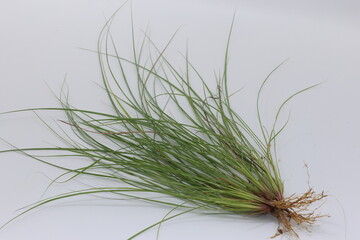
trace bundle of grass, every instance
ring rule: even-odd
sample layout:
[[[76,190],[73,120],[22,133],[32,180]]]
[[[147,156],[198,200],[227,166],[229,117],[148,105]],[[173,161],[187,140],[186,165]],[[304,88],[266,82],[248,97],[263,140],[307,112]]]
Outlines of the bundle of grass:
[[[263,126],[259,109],[257,109],[259,124],[262,136],[258,137],[245,121],[231,108],[227,74],[229,41],[227,46],[223,73],[218,77],[216,90],[212,91],[209,86],[184,55],[185,71],[177,70],[163,55],[168,46],[159,51],[146,34],[139,49],[133,44],[133,59],[127,59],[119,56],[110,31],[111,19],[101,32],[98,43],[98,54],[103,83],[114,113],[105,113],[74,108],[66,99],[62,98],[60,108],[49,108],[41,110],[59,110],[65,112],[68,120],[62,122],[76,134],[76,139],[58,134],[67,144],[67,147],[45,148],[15,149],[41,161],[61,168],[76,175],[89,175],[99,178],[115,180],[121,183],[119,187],[91,188],[65,194],[44,200],[27,209],[23,214],[46,203],[63,198],[81,195],[107,192],[185,209],[181,214],[198,209],[203,209],[210,212],[225,212],[231,214],[261,215],[270,214],[278,219],[279,225],[275,236],[284,233],[290,233],[297,236],[292,224],[312,224],[319,216],[308,210],[309,205],[324,198],[324,193],[316,194],[312,189],[301,195],[284,196],[284,186],[280,176],[278,165],[272,154],[275,140],[283,128],[275,129],[276,121],[284,105],[293,97],[306,89],[292,95],[281,105],[276,115],[275,125],[268,133]],[[70,169],[55,164],[31,154],[31,150],[61,151],[68,152],[59,156],[79,156],[88,158],[92,162],[83,168]],[[184,201],[182,204],[139,195],[138,193],[154,193],[173,197]],[[202,94],[195,90],[191,83],[191,74],[202,82]],[[147,42],[154,52],[144,62],[142,55]],[[261,92],[271,73],[261,85],[257,98],[258,106]],[[129,77],[128,71],[131,66],[137,72],[134,78]],[[165,218],[154,226],[179,215],[179,214]],[[179,117],[173,117],[168,109],[171,105],[171,112],[177,113]],[[149,227],[129,238],[134,238]],[[132,38],[134,43],[134,32]]]

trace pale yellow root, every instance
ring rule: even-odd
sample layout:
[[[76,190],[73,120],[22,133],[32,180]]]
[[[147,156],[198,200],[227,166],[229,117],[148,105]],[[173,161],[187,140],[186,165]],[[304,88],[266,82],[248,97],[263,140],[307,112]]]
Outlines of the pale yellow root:
[[[316,209],[310,211],[308,208],[312,203],[317,202],[323,199],[328,196],[323,192],[319,193],[315,193],[311,188],[308,191],[301,195],[293,195],[287,198],[279,200],[272,201],[271,205],[272,209],[271,214],[277,218],[279,223],[278,229],[276,234],[271,238],[274,238],[284,233],[289,233],[299,239],[299,237],[292,225],[295,224],[306,227],[306,226],[311,225],[319,218],[329,216],[327,215],[315,214]]]

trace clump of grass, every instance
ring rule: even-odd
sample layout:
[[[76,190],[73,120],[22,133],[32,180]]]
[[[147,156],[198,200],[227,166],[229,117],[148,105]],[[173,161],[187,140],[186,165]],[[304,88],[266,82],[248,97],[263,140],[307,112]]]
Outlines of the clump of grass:
[[[231,214],[261,215],[270,214],[278,219],[279,225],[275,236],[284,233],[290,233],[297,236],[292,224],[311,224],[320,216],[308,210],[309,205],[324,198],[324,193],[317,194],[311,189],[300,195],[284,196],[284,185],[280,175],[278,164],[273,155],[273,148],[277,137],[284,127],[276,131],[276,123],[282,108],[291,98],[308,88],[294,94],[284,101],[278,110],[273,128],[268,133],[263,126],[259,109],[259,101],[263,87],[271,75],[271,72],[261,86],[257,98],[257,111],[261,137],[257,136],[240,115],[232,110],[227,76],[229,43],[227,43],[223,72],[217,78],[217,86],[214,92],[190,62],[186,53],[184,57],[185,67],[182,71],[174,67],[163,55],[168,46],[159,51],[146,34],[140,48],[136,48],[134,33],[132,31],[133,47],[132,59],[127,59],[120,56],[110,32],[111,18],[100,34],[97,51],[101,70],[102,82],[113,111],[108,113],[79,109],[72,106],[66,98],[61,98],[61,108],[47,108],[41,110],[61,110],[67,115],[67,121],[61,121],[69,126],[76,137],[64,136],[55,132],[67,145],[66,147],[46,148],[14,149],[41,161],[64,169],[69,173],[74,173],[73,178],[79,175],[90,175],[100,179],[110,179],[119,182],[119,187],[107,187],[91,188],[64,194],[43,200],[26,210],[23,214],[39,206],[58,199],[86,194],[101,193],[112,193],[122,196],[130,196],[143,200],[172,206],[185,209],[183,213],[199,209],[204,209],[210,212],[225,212]],[[87,166],[75,169],[69,169],[30,154],[33,150],[58,151],[68,152],[59,156],[78,156],[85,157],[91,161]],[[139,193],[154,193],[169,196],[183,200],[183,205],[171,200],[166,201],[139,195]],[[196,90],[192,85],[192,77],[201,82],[202,91]],[[150,46],[153,52],[148,58],[142,59],[146,46]],[[163,218],[163,220],[149,228],[178,215]],[[128,239],[134,238],[147,228]],[[170,112],[176,113],[178,117],[172,116]],[[134,73],[129,75],[129,69]]]

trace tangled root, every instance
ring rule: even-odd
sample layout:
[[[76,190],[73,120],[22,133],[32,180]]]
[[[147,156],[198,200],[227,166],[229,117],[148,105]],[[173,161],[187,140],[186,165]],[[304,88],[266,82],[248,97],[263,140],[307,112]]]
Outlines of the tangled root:
[[[272,209],[271,214],[277,218],[279,225],[276,234],[271,238],[274,238],[284,233],[289,233],[293,235],[297,238],[300,238],[294,229],[293,224],[295,223],[302,226],[311,225],[319,218],[328,216],[324,215],[315,214],[316,209],[309,211],[308,207],[313,203],[321,200],[328,196],[321,192],[320,194],[316,193],[310,188],[308,191],[301,195],[296,195],[294,194],[287,198],[279,200],[274,200],[271,205]]]

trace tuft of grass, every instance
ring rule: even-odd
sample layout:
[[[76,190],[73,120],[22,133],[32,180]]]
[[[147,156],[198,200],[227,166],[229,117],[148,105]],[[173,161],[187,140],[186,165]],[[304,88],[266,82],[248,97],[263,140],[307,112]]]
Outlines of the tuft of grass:
[[[103,85],[112,108],[112,113],[100,112],[75,108],[70,104],[66,95],[59,97],[61,108],[35,108],[30,110],[52,110],[61,111],[66,114],[67,120],[62,122],[70,128],[75,137],[71,137],[66,133],[53,132],[67,144],[63,147],[17,149],[9,150],[23,153],[39,161],[64,169],[70,180],[80,175],[90,175],[97,178],[114,180],[119,183],[119,187],[100,187],[71,192],[45,199],[31,206],[17,217],[45,204],[60,199],[87,194],[110,193],[120,197],[126,196],[185,210],[177,215],[168,214],[160,221],[129,238],[132,239],[147,230],[179,215],[199,209],[203,209],[210,212],[224,212],[230,214],[262,215],[271,214],[279,220],[279,226],[275,236],[287,232],[297,235],[291,224],[311,224],[320,216],[311,211],[305,212],[309,205],[326,197],[324,193],[316,194],[312,189],[301,195],[284,196],[284,185],[280,175],[278,164],[273,154],[276,139],[285,126],[278,128],[276,126],[279,115],[284,105],[296,95],[312,87],[297,92],[284,101],[277,112],[275,122],[271,130],[267,132],[262,123],[259,105],[262,90],[273,72],[267,76],[260,88],[257,97],[257,114],[261,136],[257,136],[240,115],[233,111],[230,100],[231,96],[228,87],[228,58],[231,30],[229,36],[222,73],[217,76],[216,87],[213,91],[191,63],[186,52],[184,59],[184,69],[180,70],[168,61],[164,54],[171,41],[162,49],[158,49],[145,32],[140,48],[136,47],[134,30],[132,31],[133,51],[131,60],[120,56],[110,31],[112,17],[100,33],[97,50]],[[53,156],[66,157],[81,156],[91,161],[87,166],[75,169],[67,168],[30,153],[38,151],[54,151]],[[141,193],[154,193],[183,200],[181,205],[176,201],[147,197]],[[194,78],[201,83],[201,90],[195,89],[192,84]],[[143,53],[148,46],[150,48],[148,57],[144,59]]]

